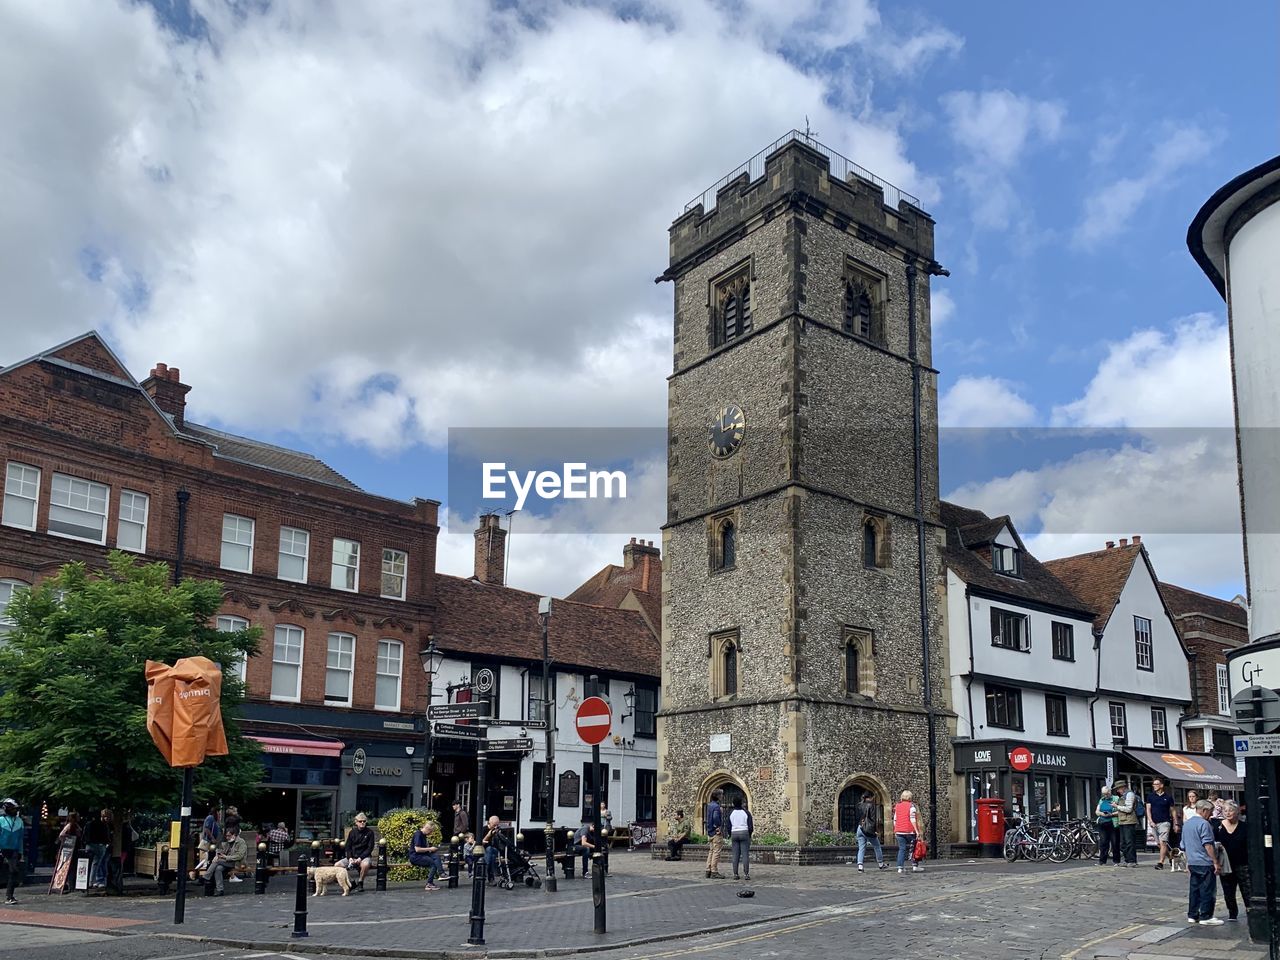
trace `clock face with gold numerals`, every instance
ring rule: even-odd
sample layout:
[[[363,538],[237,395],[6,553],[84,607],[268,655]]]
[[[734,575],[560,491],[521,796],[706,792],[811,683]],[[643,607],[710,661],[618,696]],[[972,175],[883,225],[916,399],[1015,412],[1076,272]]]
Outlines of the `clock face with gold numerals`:
[[[722,408],[711,424],[709,440],[709,447],[714,457],[723,458],[731,456],[740,447],[745,431],[745,419],[742,411],[738,406],[730,404]]]

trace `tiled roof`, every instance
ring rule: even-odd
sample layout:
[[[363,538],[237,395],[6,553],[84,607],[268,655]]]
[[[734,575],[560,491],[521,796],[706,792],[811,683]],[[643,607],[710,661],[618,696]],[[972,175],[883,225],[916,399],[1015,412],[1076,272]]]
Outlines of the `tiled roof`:
[[[432,633],[439,648],[445,651],[533,660],[542,657],[541,633],[537,594],[452,576],[437,575],[437,611]],[[639,611],[603,607],[566,600],[554,600],[549,621],[548,640],[551,659],[556,664],[590,670],[656,677],[660,676],[660,642]]]
[[[661,571],[660,558],[656,551],[642,551],[630,554],[629,566],[607,565],[567,596],[569,600],[610,608],[640,608],[656,634],[661,632]],[[635,550],[634,542],[628,550]]]
[[[313,455],[230,434],[205,426],[186,421],[180,429],[183,434],[213,445],[218,455],[275,471],[356,492],[364,492],[359,487]]]
[[[1095,626],[1101,629],[1105,626],[1116,604],[1142,549],[1140,545],[1125,545],[1045,562],[1044,566],[1087,604],[1096,610]]]
[[[1014,527],[1007,517],[989,518],[980,511],[941,501],[940,506],[940,519],[947,529],[947,542],[943,552],[944,563],[969,585],[1006,594],[1012,597],[1050,605],[1078,613],[1084,619],[1093,619],[1096,611],[1075,594],[1030,553],[1023,550],[1020,578],[998,574],[991,568],[990,550],[974,550],[975,546],[986,546],[1003,526]]]
[[[1167,606],[1175,617],[1197,614],[1212,617],[1232,623],[1244,628],[1248,626],[1247,611],[1237,603],[1208,595],[1172,584],[1161,582],[1159,588]]]

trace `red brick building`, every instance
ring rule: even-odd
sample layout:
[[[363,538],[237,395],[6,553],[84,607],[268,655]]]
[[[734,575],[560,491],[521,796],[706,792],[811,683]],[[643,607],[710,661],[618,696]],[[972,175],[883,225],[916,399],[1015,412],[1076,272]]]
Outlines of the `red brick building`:
[[[419,800],[423,780],[424,722],[427,688],[420,655],[432,634],[464,676],[491,662],[527,675],[541,655],[536,596],[504,587],[503,537],[495,518],[485,518],[476,534],[475,576],[469,580],[436,574],[437,500],[403,502],[367,493],[315,457],[193,423],[185,417],[187,387],[176,370],[160,364],[139,384],[95,332],[0,369],[0,452],[5,491],[0,519],[0,619],[13,590],[38,582],[72,559],[97,567],[115,547],[172,565],[176,574],[222,581],[225,601],[217,624],[229,630],[254,625],[264,630],[259,652],[241,667],[248,699],[241,709],[245,732],[262,741],[266,792],[240,807],[249,822],[283,820],[305,835],[326,834],[357,808],[377,812]],[[552,649],[559,670],[583,667],[621,684],[658,685],[657,630],[636,612],[566,603],[553,618]],[[467,770],[465,745],[437,749],[436,775]],[[438,682],[433,699],[444,700],[445,684]]]
[[[1184,644],[1190,654],[1193,702],[1190,717],[1184,722],[1187,750],[1213,754],[1230,766],[1234,766],[1232,734],[1238,730],[1230,718],[1226,657],[1231,650],[1248,642],[1248,613],[1240,603],[1220,599],[1168,583],[1160,583],[1160,589]]]

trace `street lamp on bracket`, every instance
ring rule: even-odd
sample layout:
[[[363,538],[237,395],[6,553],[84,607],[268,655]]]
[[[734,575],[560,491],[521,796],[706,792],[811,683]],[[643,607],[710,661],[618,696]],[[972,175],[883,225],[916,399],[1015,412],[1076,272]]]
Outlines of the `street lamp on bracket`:
[[[431,808],[432,796],[430,790],[430,770],[432,762],[433,744],[432,722],[430,718],[430,707],[432,702],[434,681],[441,668],[445,655],[437,648],[434,635],[429,635],[427,646],[419,651],[427,685],[426,694],[427,714],[424,730],[424,746],[422,792],[422,802],[424,807]]]

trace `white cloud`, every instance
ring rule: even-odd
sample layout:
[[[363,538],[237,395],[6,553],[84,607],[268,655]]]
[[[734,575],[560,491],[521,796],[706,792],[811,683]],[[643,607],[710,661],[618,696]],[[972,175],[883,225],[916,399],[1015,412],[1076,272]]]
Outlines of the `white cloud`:
[[[828,94],[842,79],[794,65],[777,52],[780,35],[840,46],[867,40],[881,21],[871,0],[749,5],[751,29],[739,30],[738,12],[710,0],[648,4],[626,16],[570,3],[545,3],[532,15],[473,2],[203,6],[208,39],[179,38],[159,24],[148,6],[121,3],[7,5],[0,12],[0,122],[9,135],[0,174],[0,285],[7,293],[5,360],[18,358],[92,326],[104,329],[136,373],[161,360],[183,368],[193,418],[216,417],[235,429],[322,432],[385,450],[417,440],[438,440],[447,425],[523,422],[661,423],[670,361],[670,288],[651,283],[667,262],[666,228],[690,197],[809,114],[825,140],[877,174],[929,200],[938,190],[911,164],[893,118],[837,113]]]
[[[958,144],[980,159],[1006,169],[1017,163],[1028,146],[1035,141],[1054,142],[1060,134],[1066,110],[1062,103],[1033,99],[1004,89],[984,92],[956,91],[945,95],[940,99],[949,117],[951,134]]]
[[[1196,124],[1173,128],[1154,146],[1146,162],[1144,172],[1108,183],[1086,199],[1083,216],[1073,235],[1073,242],[1077,247],[1090,248],[1123,232],[1138,209],[1152,194],[1168,188],[1181,170],[1206,156],[1213,145],[1209,134]],[[1114,149],[1105,139],[1098,145],[1104,157]]]
[[[1178,321],[1170,334],[1152,329],[1138,330],[1122,341],[1108,345],[1107,353],[1080,399],[1054,408],[1050,421],[1056,426],[1159,428],[1229,427],[1234,423],[1228,333],[1226,324],[1209,314],[1197,314]]]
[[[964,39],[945,28],[935,25],[926,27],[916,34],[903,38],[889,36],[870,48],[894,73],[902,74],[916,73],[937,57],[957,54],[964,46]]]
[[[1171,335],[1147,329],[1111,345],[1081,397],[1052,411],[1054,426],[1126,428],[1127,432],[1100,434],[1087,449],[1034,466],[965,484],[946,497],[997,514],[1009,513],[1024,531],[1038,530],[1028,545],[1042,559],[1102,548],[1104,540],[1142,534],[1160,577],[1198,589],[1230,594],[1243,578],[1235,449],[1225,325],[1208,315],[1197,315],[1175,323]]]
[[[1065,117],[1065,107],[1057,101],[1040,100],[1004,90],[983,91],[955,91],[942,96],[941,103],[948,116],[951,136],[968,158],[957,166],[956,174],[971,198],[973,217],[978,226],[993,229],[1006,229],[1013,223],[1021,206],[1014,185],[1015,169],[1029,148],[1058,140]]]
[[[1008,381],[988,376],[965,376],[957,380],[941,397],[939,403],[939,424],[945,428],[1014,427],[1032,425],[1037,419],[1035,408],[1018,394],[1016,387]]]
[[[950,321],[955,311],[955,302],[953,297],[947,292],[943,290],[933,290],[930,297],[930,314],[931,328],[936,331]]]

